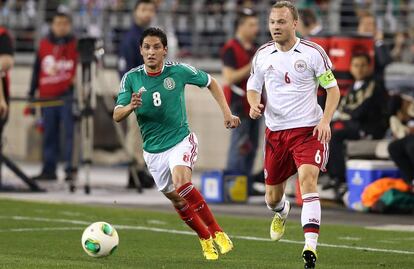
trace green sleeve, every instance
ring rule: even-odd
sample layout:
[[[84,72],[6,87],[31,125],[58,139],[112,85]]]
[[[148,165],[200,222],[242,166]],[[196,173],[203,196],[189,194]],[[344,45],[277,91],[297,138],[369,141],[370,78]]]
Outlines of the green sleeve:
[[[125,106],[129,104],[131,100],[132,92],[133,92],[132,89],[130,80],[128,78],[128,73],[126,73],[122,78],[120,85],[120,87],[119,92],[117,97],[116,106]]]
[[[190,65],[186,64],[181,64],[182,68],[182,72],[184,73],[185,80],[185,84],[189,84],[198,86],[199,87],[208,87],[210,83],[211,79],[209,75],[209,74]]]

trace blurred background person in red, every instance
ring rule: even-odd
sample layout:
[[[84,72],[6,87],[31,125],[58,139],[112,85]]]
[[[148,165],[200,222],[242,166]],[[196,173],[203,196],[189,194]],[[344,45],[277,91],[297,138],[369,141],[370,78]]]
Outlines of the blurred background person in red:
[[[226,98],[232,111],[241,118],[243,124],[237,129],[232,130],[226,169],[229,171],[238,173],[249,176],[251,175],[258,145],[260,121],[254,121],[249,116],[249,107],[246,94],[246,84],[250,73],[251,65],[251,61],[256,51],[255,41],[259,30],[259,21],[254,11],[250,9],[245,8],[238,14],[235,24],[235,36],[231,39],[227,41],[221,51],[221,58],[223,65],[222,72],[225,83],[224,89]]]
[[[56,174],[57,164],[59,159],[60,133],[63,126],[64,132],[65,143],[64,159],[66,163],[65,171],[67,180],[71,180],[73,169],[72,163],[73,141],[74,122],[73,109],[73,94],[78,56],[76,39],[72,34],[72,23],[71,18],[68,14],[57,12],[53,16],[51,24],[50,33],[40,41],[33,67],[32,79],[29,94],[29,98],[33,101],[38,90],[37,96],[43,99],[57,99],[63,101],[63,105],[42,107],[42,119],[44,131],[43,136],[43,167],[40,174],[32,179],[41,180],[57,180]]]
[[[9,33],[7,29],[1,26],[0,27],[0,80],[1,78],[0,85],[0,139],[1,139],[5,123],[6,123],[8,116],[9,98],[10,84],[8,72],[13,66],[14,62],[13,57],[13,47],[11,38]],[[0,150],[2,143],[0,140]]]

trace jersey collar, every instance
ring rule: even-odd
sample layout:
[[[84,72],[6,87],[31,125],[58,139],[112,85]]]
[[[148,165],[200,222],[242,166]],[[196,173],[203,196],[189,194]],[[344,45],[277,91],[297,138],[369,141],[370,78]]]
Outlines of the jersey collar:
[[[165,67],[165,63],[163,63],[162,69],[158,72],[147,72],[145,64],[144,67],[144,71],[147,76],[154,77],[158,76],[163,72]]]
[[[273,48],[274,46],[274,50],[270,53],[272,54],[277,52],[286,53],[293,54],[291,53],[296,52],[301,53],[297,48],[300,42],[300,38],[296,37],[296,41],[295,43],[290,50],[284,52],[277,48],[276,42],[275,41]]]

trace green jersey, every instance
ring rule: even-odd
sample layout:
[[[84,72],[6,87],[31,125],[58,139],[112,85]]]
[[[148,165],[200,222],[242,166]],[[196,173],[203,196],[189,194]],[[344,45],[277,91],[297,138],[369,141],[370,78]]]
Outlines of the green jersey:
[[[139,90],[143,90],[142,97],[142,105],[134,111],[135,112],[143,140],[143,147],[146,152],[153,153],[157,153],[165,151],[171,148],[183,140],[190,132],[187,119],[184,92],[185,85],[190,84],[202,87],[208,86],[210,82],[210,75],[187,64],[165,62],[161,74],[153,75],[147,73],[143,65],[136,68],[132,69],[124,75],[121,81],[120,88],[116,104],[118,106],[125,106],[129,104],[131,100],[132,93],[138,93]]]

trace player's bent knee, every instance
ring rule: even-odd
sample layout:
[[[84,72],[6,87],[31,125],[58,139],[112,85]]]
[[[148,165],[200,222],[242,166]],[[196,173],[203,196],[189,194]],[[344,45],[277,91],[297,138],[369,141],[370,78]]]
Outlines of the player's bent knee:
[[[265,201],[268,206],[269,207],[273,208],[279,204],[283,197],[283,193],[279,193],[274,191],[268,191],[265,196]]]

